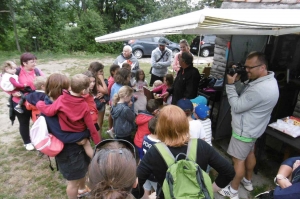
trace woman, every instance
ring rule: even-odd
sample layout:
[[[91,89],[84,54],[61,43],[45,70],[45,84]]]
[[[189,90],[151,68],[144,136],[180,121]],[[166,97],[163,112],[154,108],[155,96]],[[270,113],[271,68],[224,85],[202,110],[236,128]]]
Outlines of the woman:
[[[107,95],[108,93],[108,89],[107,85],[104,80],[104,65],[98,62],[92,62],[90,65],[88,70],[91,71],[95,78],[96,82],[95,91],[94,90],[95,97],[101,100],[101,101],[105,102],[104,98],[103,100],[104,95]],[[105,106],[104,104],[100,110],[98,110],[98,124],[100,129],[99,130],[99,137],[101,137],[102,132],[102,128],[105,111]]]
[[[37,59],[36,56],[30,53],[25,53],[21,55],[20,60],[20,64],[21,62],[19,73],[17,69],[17,71],[18,79],[19,83],[24,85],[25,84],[31,88],[32,90],[36,90],[35,89],[33,82],[37,75],[38,76],[44,76],[44,74],[40,70],[35,68]],[[16,115],[19,122],[19,131],[23,140],[24,145],[26,149],[26,150],[31,151],[29,150],[34,150],[34,146],[31,143],[30,137],[29,134],[29,127],[31,115],[31,111],[27,110],[23,104],[22,107],[23,113],[20,113],[14,110],[14,114]],[[15,107],[18,103],[20,99],[20,95],[18,93],[14,93],[12,98],[13,102],[13,107]]]
[[[173,60],[172,66],[173,70],[177,73],[179,71],[180,67],[179,61],[178,59],[178,55],[182,53],[183,52],[190,52],[190,48],[188,43],[187,40],[183,39],[181,39],[179,44],[180,46],[180,52],[175,55],[174,58],[174,62]]]
[[[60,140],[64,143],[64,147],[62,151],[55,157],[59,170],[65,179],[68,180],[68,183],[66,192],[69,199],[77,199],[77,195],[78,196],[85,194],[89,191],[85,186],[85,177],[88,167],[90,160],[86,154],[82,145],[79,145],[75,142],[78,142],[85,138],[89,137],[90,135],[88,131],[81,132],[75,133],[62,131],[57,116],[49,117],[45,116],[49,132],[50,132]],[[70,86],[68,77],[59,73],[55,73],[50,75],[46,82],[45,87],[45,92],[47,95],[45,98],[45,103],[50,104],[54,101],[61,95],[62,95],[63,89],[67,90]]]
[[[95,199],[131,199],[135,198],[131,195],[131,189],[137,185],[136,170],[136,161],[134,155],[134,147],[130,143],[123,140],[103,140],[97,147],[98,151],[96,152],[89,169],[89,185],[92,190],[90,198]]]
[[[175,158],[180,153],[187,153],[187,144],[189,140],[189,124],[186,116],[183,110],[176,106],[172,105],[168,105],[161,109],[158,119],[156,129],[157,138],[166,144],[169,149]],[[215,169],[219,174],[213,184],[213,190],[216,191],[227,185],[233,178],[235,174],[234,170],[231,164],[226,160],[208,144],[204,140],[198,139],[196,163],[205,171],[209,165]],[[157,189],[160,190],[159,185],[162,185],[166,175],[167,166],[156,147],[151,147],[147,152],[140,163],[137,170],[138,180],[141,186],[149,178],[150,174],[154,175],[158,183]],[[159,198],[164,198],[162,191]],[[180,160],[184,157],[180,156]],[[142,194],[142,189],[139,190]]]

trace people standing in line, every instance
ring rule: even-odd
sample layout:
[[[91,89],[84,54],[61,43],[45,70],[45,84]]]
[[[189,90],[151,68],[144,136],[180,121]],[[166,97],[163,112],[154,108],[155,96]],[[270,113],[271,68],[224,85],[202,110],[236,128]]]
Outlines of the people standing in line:
[[[178,100],[184,98],[189,99],[193,99],[197,97],[198,87],[200,79],[200,74],[198,70],[193,65],[193,57],[192,53],[184,52],[180,55],[178,55],[179,62],[181,67],[177,74],[172,87],[166,90],[168,91],[161,96],[163,97],[167,97],[172,94],[172,104],[176,105]]]
[[[158,47],[152,51],[151,58],[151,75],[150,84],[149,84],[152,88],[153,83],[157,80],[159,80],[163,81],[163,77],[168,73],[168,68],[171,64],[172,56],[172,51],[166,47],[167,43],[167,42],[164,38],[160,38],[158,42]]]
[[[45,92],[45,87],[47,79],[47,77],[43,76],[38,76],[34,81],[34,85],[36,89],[36,90],[26,95],[26,100],[25,105],[27,110],[31,110],[32,112],[32,121],[35,122],[41,113],[40,112],[36,107],[36,103],[41,100],[43,102],[46,95]]]
[[[124,63],[128,63],[131,67],[131,79],[133,80],[136,74],[136,72],[139,68],[140,70],[138,59],[132,54],[132,50],[131,46],[127,45],[126,44],[123,48],[123,52],[117,57],[113,64],[117,64],[118,65],[122,68],[122,66]]]
[[[108,80],[108,94],[110,97],[112,87],[115,82],[114,78],[117,72],[120,68],[120,66],[115,64],[112,64],[110,68],[110,75],[111,75]],[[109,111],[108,122],[108,129],[106,133],[110,134],[111,133],[113,132],[113,121],[110,113]],[[111,100],[109,100],[109,101],[110,111],[111,109]]]
[[[177,106],[181,108],[185,113],[189,122],[189,130],[190,138],[195,138],[205,140],[205,132],[202,123],[198,120],[194,120],[192,117],[192,116],[194,109],[192,102],[188,99],[182,98],[184,99],[180,99],[177,103]]]
[[[231,107],[232,123],[232,135],[229,146],[227,151],[232,157],[233,162],[236,174],[231,183],[223,189],[219,191],[220,194],[234,199],[238,199],[238,189],[240,182],[246,190],[253,191],[252,176],[256,161],[254,150],[256,139],[260,137],[264,132],[269,122],[272,111],[277,102],[279,96],[278,85],[273,72],[267,70],[267,60],[264,54],[260,52],[251,52],[247,57],[244,66],[248,75],[248,81],[245,82],[241,90],[237,90],[236,83],[240,77],[236,72],[233,76],[227,75],[226,91],[229,103]]]
[[[29,86],[32,90],[36,90],[33,83],[36,77],[39,76],[44,76],[43,72],[37,68],[36,67],[36,60],[37,60],[36,56],[30,53],[23,53],[20,58],[20,63],[19,72],[17,72],[19,77],[18,78],[19,83],[25,85]],[[23,113],[19,113],[18,111],[14,110],[12,113],[16,115],[19,122],[19,131],[23,141],[25,149],[28,150],[34,150],[34,146],[31,143],[29,132],[30,120],[32,112],[31,111],[26,109],[24,105],[21,106]],[[22,96],[18,93],[13,93],[12,96],[12,108],[16,107],[20,100],[20,96]]]
[[[158,138],[160,141],[165,143],[175,158],[180,153],[187,153],[187,144],[190,138],[189,131],[189,125],[187,117],[183,110],[176,106],[173,105],[169,105],[162,108],[158,116],[155,130]],[[203,140],[197,138],[197,152],[196,163],[200,166],[202,170],[206,170],[208,165],[212,166],[218,173],[218,174],[213,185],[213,190],[216,191],[226,186],[234,177],[234,169],[231,164]],[[151,147],[144,156],[137,169],[137,173],[140,190],[140,194],[143,195],[143,191],[142,186],[152,173],[158,182],[158,191],[162,185],[165,178],[168,167],[163,158],[156,147]],[[162,191],[158,197],[162,199],[165,197]],[[179,156],[178,159],[179,160],[185,157]]]
[[[89,198],[94,199],[134,199],[134,197],[131,193],[132,188],[137,187],[136,166],[136,160],[132,150],[134,150],[133,146],[123,140],[103,140],[97,147],[98,151],[96,151],[95,155],[91,163],[89,170],[89,185],[92,189]]]
[[[144,154],[146,154],[149,149],[156,143],[160,142],[160,141],[157,137],[155,130],[157,121],[157,116],[155,116],[150,119],[148,123],[148,128],[151,134],[144,136],[142,147]],[[146,181],[143,186],[144,190],[144,196],[142,196],[146,198],[149,197],[153,189],[155,193],[157,190],[157,181],[153,175],[151,175]]]
[[[123,139],[128,141],[131,143],[133,143],[132,137],[132,133],[135,129],[135,114],[131,108],[129,108],[133,105],[131,99],[133,94],[133,90],[131,87],[127,86],[122,86],[114,96],[112,100],[112,104],[113,106],[111,111],[111,115],[113,119],[113,127],[116,140],[117,139]]]
[[[145,74],[143,70],[139,69],[140,70],[137,70],[136,74],[135,79],[131,86],[133,87],[135,91],[138,91],[143,92],[143,88],[144,86],[148,87],[148,84],[146,79],[145,78]]]
[[[159,93],[159,96],[164,93],[167,92],[167,89],[172,87],[174,79],[172,74],[167,74],[163,79],[163,84],[154,88],[153,88],[152,92],[155,93]],[[170,104],[169,102],[173,101],[172,100],[171,96],[170,96],[167,98],[162,99],[167,103]],[[154,83],[155,85],[155,82]]]
[[[183,39],[182,40],[181,39],[179,43],[180,47],[180,52],[177,53],[174,57],[174,59],[172,65],[173,70],[177,73],[180,69],[180,66],[178,57],[181,53],[182,55],[182,52],[189,52],[190,54],[190,48],[188,43],[187,40]]]
[[[85,185],[85,176],[90,162],[90,158],[86,154],[84,149],[82,145],[78,145],[77,143],[85,138],[90,137],[90,133],[88,129],[82,132],[67,132],[62,130],[58,119],[57,115],[52,117],[45,116],[46,121],[48,129],[52,134],[64,143],[64,147],[60,153],[55,157],[59,170],[62,175],[68,182],[66,192],[69,199],[76,199],[81,195],[86,194],[89,190]],[[63,90],[69,89],[70,85],[69,79],[67,76],[57,73],[52,73],[48,78],[46,82],[45,88],[45,92],[47,95],[44,100],[47,105],[51,104],[57,100],[63,93]]]
[[[143,140],[144,136],[150,134],[150,132],[148,128],[148,124],[149,120],[155,116],[159,113],[159,108],[160,104],[154,99],[149,99],[146,106],[146,110],[142,111],[139,111],[135,121],[137,126],[137,131],[134,137],[134,143],[138,151],[140,160],[144,155],[144,153],[142,147]]]
[[[94,93],[97,95],[95,97],[99,99],[102,102],[106,102],[105,98],[105,94],[107,96],[107,100],[109,98],[108,93],[107,83],[105,82],[104,73],[104,65],[98,62],[92,62],[89,67],[88,70],[91,71],[94,76],[96,81],[96,85],[94,89]],[[99,129],[98,133],[99,137],[101,137],[102,131],[103,122],[105,111],[106,106],[104,104],[100,110],[98,110],[98,121]]]
[[[62,130],[76,133],[77,132],[82,132],[88,128],[90,132],[92,138],[95,144],[98,144],[101,140],[101,136],[99,136],[91,116],[89,107],[82,95],[87,94],[90,86],[90,78],[83,74],[77,74],[71,77],[70,83],[71,91],[64,90],[60,96],[50,105],[45,104],[43,101],[39,101],[35,106],[45,115],[50,117],[57,114],[59,119],[59,123]],[[86,154],[91,158],[93,157],[93,150],[90,143],[88,139],[83,140],[85,141],[81,141],[85,150]],[[76,107],[76,109],[73,108]]]

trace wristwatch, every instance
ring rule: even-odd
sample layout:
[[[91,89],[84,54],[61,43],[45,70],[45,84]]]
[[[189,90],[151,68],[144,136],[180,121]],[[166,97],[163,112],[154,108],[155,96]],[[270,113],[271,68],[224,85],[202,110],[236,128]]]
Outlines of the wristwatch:
[[[288,180],[289,179],[284,176],[280,174],[277,174],[275,178],[274,177],[274,182],[277,186],[281,186],[277,183],[277,180],[286,180],[284,179]]]

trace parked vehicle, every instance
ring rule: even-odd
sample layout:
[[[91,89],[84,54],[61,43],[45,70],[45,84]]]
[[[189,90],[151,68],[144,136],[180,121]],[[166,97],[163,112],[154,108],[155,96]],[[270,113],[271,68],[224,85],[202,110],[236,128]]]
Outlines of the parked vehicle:
[[[147,56],[151,55],[152,51],[157,47],[158,47],[158,41],[160,37],[153,37],[151,38],[144,38],[133,40],[129,40],[126,44],[130,45],[132,47],[132,51],[135,57],[136,57],[139,59],[146,55]],[[171,41],[166,38],[164,39],[166,39],[168,43],[167,47],[171,50],[172,50],[173,56],[180,51],[180,47],[179,44]]]
[[[201,41],[200,46],[200,55],[204,57],[208,57],[209,55],[213,55],[214,53],[215,42],[216,36],[214,35],[203,35]],[[193,54],[197,54],[198,55],[199,48],[200,36],[198,36],[194,38],[190,46],[190,50]]]

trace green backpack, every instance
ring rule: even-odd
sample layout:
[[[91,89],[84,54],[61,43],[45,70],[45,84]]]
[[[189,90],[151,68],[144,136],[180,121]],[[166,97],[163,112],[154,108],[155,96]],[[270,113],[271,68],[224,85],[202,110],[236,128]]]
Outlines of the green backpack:
[[[190,139],[188,145],[187,154],[179,153],[175,159],[169,148],[165,144],[161,142],[154,145],[162,156],[168,167],[165,179],[163,183],[162,190],[166,199],[213,199],[213,195],[212,184],[211,180],[208,174],[202,170],[196,162],[197,149],[198,139]],[[187,157],[181,160],[177,160],[180,155]],[[158,194],[159,197],[160,190]]]

